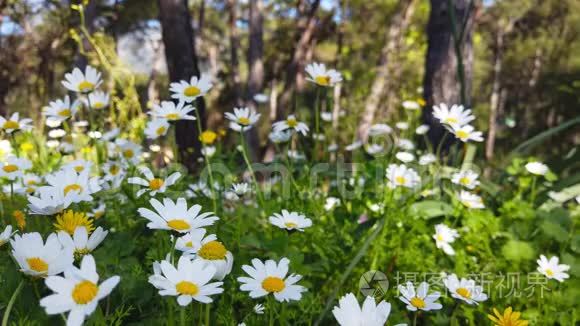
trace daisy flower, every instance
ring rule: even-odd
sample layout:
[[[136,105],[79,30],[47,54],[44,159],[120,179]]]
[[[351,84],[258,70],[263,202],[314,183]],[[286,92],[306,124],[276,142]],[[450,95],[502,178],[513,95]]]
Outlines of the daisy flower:
[[[63,230],[58,233],[58,238],[62,246],[73,251],[76,260],[80,260],[84,256],[91,253],[106,237],[108,235],[108,231],[103,230],[103,228],[99,227],[92,232],[89,238],[89,232],[85,226],[78,226],[75,230],[73,236]]]
[[[0,247],[7,243],[15,232],[14,233],[12,232],[13,228],[12,225],[7,225],[5,229],[0,234]]]
[[[169,130],[170,125],[168,121],[164,119],[158,118],[160,119],[155,119],[148,121],[145,129],[144,132],[147,138],[153,140],[166,135],[168,130]]]
[[[395,125],[397,129],[402,130],[407,130],[409,128],[409,124],[406,122],[397,122]]]
[[[2,162],[0,162],[0,177],[5,177],[12,181],[13,181],[24,176],[24,171],[28,170],[32,168],[32,163],[28,159],[24,158],[19,158],[15,156],[9,156]]]
[[[481,183],[477,180],[479,176],[478,174],[471,170],[464,170],[453,174],[451,179],[452,183],[465,187],[468,189],[473,189]]]
[[[256,298],[265,296],[272,293],[277,301],[281,302],[295,300],[300,300],[302,296],[302,292],[307,291],[304,287],[296,284],[302,277],[296,274],[292,274],[287,277],[290,260],[286,258],[282,258],[277,264],[274,260],[268,260],[264,263],[258,259],[252,259],[252,266],[247,265],[243,265],[242,268],[250,277],[238,277],[238,281],[241,283],[240,290],[249,292],[250,298]]]
[[[202,207],[196,204],[188,209],[186,199],[180,198],[175,202],[168,198],[164,198],[162,203],[153,197],[149,203],[155,208],[156,212],[146,208],[139,208],[138,211],[141,216],[149,220],[147,227],[154,229],[173,230],[180,233],[184,233],[195,229],[205,227],[212,224],[220,218],[209,212],[199,214]]]
[[[358,301],[353,293],[350,293],[339,299],[339,305],[334,307],[332,312],[339,325],[344,326],[358,326],[362,325],[367,326],[381,326],[385,325],[391,310],[391,306],[389,302],[382,301],[377,305],[373,297],[367,296],[361,308],[359,305]]]
[[[483,141],[482,132],[478,131],[475,131],[474,127],[470,125],[458,126],[460,125],[454,125],[452,126],[451,127],[451,131],[456,137],[457,138],[463,142],[467,142],[471,140],[474,141],[478,142],[482,142]]]
[[[256,304],[253,309],[255,313],[259,315],[264,314],[264,310],[265,310],[264,306],[261,304]]]
[[[538,266],[537,270],[544,275],[549,279],[554,279],[560,282],[562,282],[570,276],[565,272],[570,269],[570,265],[559,264],[559,257],[553,256],[548,260],[545,255],[541,255],[539,260],[537,260]]]
[[[397,146],[402,149],[406,151],[410,151],[414,150],[416,146],[415,145],[411,140],[403,138],[402,138],[397,141]]]
[[[467,191],[461,191],[459,195],[459,200],[462,204],[468,208],[473,209],[481,209],[485,208],[485,206],[481,197],[477,195]]]
[[[420,182],[420,178],[416,171],[411,168],[407,168],[404,164],[398,165],[394,164],[390,164],[386,170],[386,176],[388,180],[388,185],[390,189],[401,187],[413,188],[418,186]]]
[[[188,114],[196,109],[192,106],[183,102],[179,102],[177,105],[171,101],[162,101],[160,105],[154,104],[152,111],[147,112],[153,117],[158,118],[166,119],[167,121],[188,120],[196,120],[195,116]]]
[[[526,170],[530,173],[536,175],[545,175],[549,170],[548,166],[540,162],[537,162],[533,161],[535,162],[530,162],[525,165]]]
[[[275,122],[272,126],[274,132],[281,132],[289,129],[306,136],[309,130],[308,126],[304,123],[298,121],[294,115],[289,115],[286,120]]]
[[[369,136],[373,137],[392,133],[392,129],[389,125],[380,123],[382,124],[376,124],[372,125],[369,129]]]
[[[405,100],[407,101],[403,101],[402,104],[403,108],[409,110],[417,110],[421,108],[421,106],[418,102],[410,100]]]
[[[382,145],[376,144],[371,144],[365,147],[366,152],[370,155],[376,155],[380,154],[384,151],[384,147]]]
[[[444,224],[437,224],[435,227],[435,232],[437,232],[433,235],[433,239],[437,242],[436,243],[437,248],[441,249],[448,255],[455,255],[455,251],[450,244],[454,242],[459,236],[457,230],[450,228]]]
[[[261,93],[257,94],[255,94],[252,99],[258,103],[267,103],[269,100],[269,95]]]
[[[321,120],[325,122],[331,122],[333,117],[333,113],[331,112],[321,112],[320,114]]]
[[[74,92],[83,93],[89,93],[95,90],[102,82],[101,77],[101,73],[91,66],[87,66],[84,73],[78,68],[74,68],[72,72],[65,74],[65,80],[61,82],[67,89]]]
[[[166,260],[161,261],[159,265],[159,274],[155,274],[149,277],[149,282],[161,291],[158,293],[163,296],[176,296],[179,306],[187,306],[194,300],[203,303],[210,303],[214,301],[210,296],[216,294],[223,293],[222,282],[217,282],[207,283],[214,277],[216,270],[214,266],[208,265],[203,261],[199,260],[192,261],[186,256],[181,256],[176,269],[171,263]]]
[[[425,154],[419,157],[419,164],[422,165],[428,165],[435,162],[437,159],[435,155],[430,153],[426,154]]]
[[[205,74],[201,74],[200,79],[196,76],[191,77],[189,82],[182,80],[178,82],[171,83],[169,89],[172,93],[171,97],[181,102],[190,103],[198,97],[203,96],[212,88],[211,78]]]
[[[528,326],[529,322],[526,320],[520,319],[521,313],[516,311],[512,311],[512,307],[507,307],[502,314],[497,309],[493,308],[494,315],[488,314],[488,318],[493,322],[495,326]]]
[[[20,267],[20,271],[28,275],[36,277],[44,277],[59,274],[72,265],[74,259],[72,250],[68,248],[63,248],[58,239],[57,235],[53,233],[49,235],[45,244],[39,232],[27,233],[20,235],[15,235],[11,241],[12,251],[12,255]]]
[[[235,131],[245,131],[251,128],[257,122],[261,115],[261,114],[257,113],[252,109],[245,107],[240,108],[234,108],[234,113],[228,112],[225,113],[225,117],[230,121],[229,127]]]
[[[362,147],[363,143],[361,142],[363,141],[357,140],[352,143],[346,146],[345,149],[345,150],[349,151],[353,151],[361,147]]]
[[[275,213],[271,216],[269,218],[270,223],[282,229],[286,229],[288,231],[292,231],[297,230],[303,232],[305,228],[312,227],[312,220],[299,213],[295,212],[289,212],[286,210],[282,210],[281,214]]]
[[[399,284],[398,289],[401,295],[399,299],[406,304],[407,304],[406,308],[410,311],[414,311],[421,310],[426,311],[435,310],[439,310],[443,307],[440,303],[434,302],[440,298],[440,292],[435,292],[429,293],[429,286],[427,282],[420,283],[416,291],[414,286],[411,282],[407,282],[405,286]]]
[[[242,196],[250,192],[251,190],[251,188],[249,184],[244,182],[243,183],[239,183],[235,184],[232,185],[232,189],[234,193],[239,196]]]
[[[138,198],[145,193],[149,191],[151,196],[155,196],[158,193],[165,193],[168,187],[173,186],[181,176],[181,172],[175,172],[165,179],[155,177],[151,170],[147,167],[138,167],[139,172],[146,178],[134,177],[126,179],[128,183],[143,186],[146,188],[139,190],[136,194]]]
[[[176,249],[182,251],[186,254],[191,256],[195,260],[201,260],[207,265],[211,265],[215,268],[215,272],[213,279],[220,281],[222,280],[231,272],[233,264],[233,256],[231,252],[226,249],[222,242],[218,241],[216,234],[210,234],[206,236],[206,230],[202,228],[191,231],[185,235],[177,239],[176,245]]]
[[[93,163],[85,160],[80,159],[68,163],[64,165],[63,169],[71,169],[77,172],[78,173],[80,173],[86,170],[86,171],[90,171],[92,167]]]
[[[202,155],[209,158],[214,157],[212,156],[216,153],[216,149],[217,150],[215,146],[204,146],[201,150]]]
[[[15,112],[7,119],[1,116],[0,117],[0,128],[5,132],[10,134],[15,131],[20,130],[27,131],[32,129],[32,119],[27,118],[19,119],[19,113]]]
[[[123,163],[119,161],[109,161],[103,164],[102,169],[104,173],[103,180],[110,182],[114,187],[118,187],[124,179],[126,171],[125,167]]]
[[[88,95],[88,101],[87,105],[92,109],[98,110],[106,108],[109,104],[110,100],[110,96],[108,93],[101,91],[94,91]]]
[[[433,106],[433,116],[438,119],[440,123],[444,124],[448,126],[455,126],[460,127],[468,124],[476,118],[470,113],[472,112],[468,108],[466,111],[462,105],[452,105],[450,109],[446,104],[442,103],[438,106]]]
[[[48,106],[43,109],[43,115],[50,119],[60,121],[64,121],[75,116],[80,106],[80,101],[76,100],[71,103],[70,97],[67,95],[63,99],[59,99],[50,102]]]
[[[333,69],[327,69],[324,64],[316,63],[312,63],[306,66],[305,70],[308,74],[310,76],[305,79],[321,86],[329,87],[341,82],[342,78],[341,74],[337,71]]]
[[[120,276],[112,276],[98,285],[99,277],[96,268],[95,260],[90,254],[83,258],[80,269],[73,266],[64,273],[64,277],[60,276],[51,276],[45,279],[46,286],[55,293],[40,300],[40,304],[49,315],[60,314],[70,311],[67,321],[67,326],[78,326],[82,325],[86,317],[92,314],[98,306],[98,302],[110,294],[120,281]]]
[[[324,207],[324,208],[326,211],[330,211],[341,204],[341,200],[339,198],[333,197],[327,197],[326,200]]]
[[[45,215],[53,215],[59,213],[70,206],[73,201],[73,194],[71,193],[65,195],[61,190],[54,187],[40,187],[37,192],[38,196],[28,196],[28,207],[30,211],[30,214]]]
[[[124,160],[133,164],[138,164],[140,160],[141,156],[142,150],[141,146],[131,141],[124,139],[117,139],[115,142],[117,152]]]
[[[96,220],[102,218],[104,215],[106,211],[106,204],[104,203],[100,203],[97,207],[91,210],[91,212],[87,213],[87,216],[91,217]]]
[[[474,304],[476,305],[480,302],[487,300],[488,297],[487,294],[483,293],[483,287],[475,285],[475,281],[463,278],[462,277],[460,281],[455,274],[451,274],[444,279],[444,283],[447,288],[451,294],[452,297],[462,300],[471,305]]]
[[[92,202],[93,198],[91,195],[101,190],[101,186],[99,185],[99,181],[97,177],[89,177],[89,170],[84,170],[78,174],[74,169],[63,169],[52,174],[45,176],[46,182],[50,185],[41,187],[38,189],[42,191],[48,188],[54,188],[56,191],[61,192],[63,197],[72,196],[72,202],[77,203],[84,201]]]
[[[415,156],[411,153],[407,152],[398,152],[395,156],[396,158],[404,163],[408,163],[413,161],[415,160]]]
[[[424,124],[419,126],[415,129],[415,133],[418,135],[424,135],[429,131],[430,127],[431,126],[427,125]]]

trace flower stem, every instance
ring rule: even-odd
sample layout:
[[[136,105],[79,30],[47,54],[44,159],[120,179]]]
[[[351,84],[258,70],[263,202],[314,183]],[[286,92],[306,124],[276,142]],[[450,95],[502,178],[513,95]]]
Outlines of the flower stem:
[[[12,296],[6,308],[2,321],[2,326],[7,326],[11,311],[14,304],[17,298],[21,291],[24,284],[24,280],[21,280],[19,284],[12,295]]]
[[[210,324],[210,312],[211,304],[206,304],[205,311],[205,326],[209,326]]]
[[[186,325],[185,320],[185,309],[187,308],[183,307],[180,310],[180,324],[181,326],[185,326]]]
[[[217,195],[216,197],[215,191],[213,187],[214,186],[214,182],[213,173],[210,160],[208,156],[207,155],[203,155],[206,163],[206,168],[207,166],[210,180],[210,191],[212,196],[213,210],[215,214],[218,214]],[[203,131],[202,128],[200,115],[198,110],[196,109],[195,108],[196,119],[198,130],[199,137],[201,137]],[[205,147],[205,144],[202,143],[202,146]]]
[[[252,180],[254,184],[256,191],[256,193],[260,202],[260,206],[264,207],[263,206],[263,199],[262,194],[260,189],[253,169],[250,161],[247,154],[246,143],[244,135],[244,131],[242,127],[241,136],[241,138],[242,154],[245,162],[251,175]]]

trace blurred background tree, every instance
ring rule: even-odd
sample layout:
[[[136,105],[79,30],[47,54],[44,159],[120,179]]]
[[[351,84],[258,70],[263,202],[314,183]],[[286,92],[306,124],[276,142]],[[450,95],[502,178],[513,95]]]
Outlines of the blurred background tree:
[[[428,105],[443,101],[469,104],[480,118],[477,127],[486,132],[487,143],[481,146],[480,154],[499,164],[512,149],[538,133],[579,117],[580,95],[580,5],[577,0],[460,0],[380,0],[217,0],[92,0],[83,2],[84,23],[72,6],[79,4],[78,0],[8,0],[0,3],[0,114],[21,111],[37,118],[48,101],[65,93],[58,83],[65,72],[88,63],[97,66],[115,81],[108,86],[115,98],[113,123],[128,123],[153,103],[168,98],[168,82],[201,72],[212,74],[217,84],[206,101],[207,110],[203,123],[214,130],[225,127],[222,113],[238,105],[252,106],[264,116],[251,141],[254,161],[267,155],[269,123],[294,112],[304,121],[311,117],[315,95],[312,87],[305,87],[304,67],[310,61],[320,61],[343,72],[346,81],[328,97],[327,110],[334,111],[333,132],[340,144],[348,144],[356,137],[364,137],[369,125],[378,122],[393,122],[403,117],[402,101],[425,98]],[[557,158],[556,165],[569,168],[578,162],[578,153],[569,149],[580,143],[577,125],[573,125],[530,150]],[[455,18],[467,26],[462,48],[466,80],[466,99],[461,98],[458,86],[456,56],[447,7],[451,2],[455,8]],[[192,33],[165,32],[163,3],[179,3],[187,10],[186,19]],[[177,131],[195,156],[197,137],[193,128]],[[168,46],[168,36],[185,44],[193,44],[193,57],[184,46]],[[253,97],[262,93],[268,96],[268,103],[259,103]],[[434,50],[445,54],[447,64],[433,56]],[[187,63],[173,61],[180,56],[189,58]],[[440,39],[446,42],[429,43],[430,39]],[[436,89],[455,95],[437,94]]]

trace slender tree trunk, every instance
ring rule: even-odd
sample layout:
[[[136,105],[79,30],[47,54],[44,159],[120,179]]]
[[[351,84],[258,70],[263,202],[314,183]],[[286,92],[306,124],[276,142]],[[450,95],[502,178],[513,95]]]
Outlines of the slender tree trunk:
[[[489,125],[488,134],[486,138],[486,144],[485,155],[487,160],[492,160],[494,155],[495,140],[496,136],[498,111],[500,103],[501,84],[502,62],[504,35],[503,31],[497,31],[494,57],[493,74],[492,93],[490,99]]]
[[[454,45],[453,28],[451,12],[448,6],[448,0],[430,0],[431,8],[427,29],[428,43],[424,81],[424,96],[427,106],[423,113],[423,121],[431,127],[428,134],[431,143],[436,145],[440,143],[446,130],[433,115],[432,107],[441,103],[450,105],[457,104],[470,105],[470,97],[472,78],[472,69],[473,55],[472,38],[474,11],[470,6],[471,0],[454,0],[452,9],[456,20],[457,33],[463,35],[459,45],[464,71],[464,91],[466,103],[462,103],[461,87],[458,69],[458,62]],[[444,148],[449,147],[452,141],[448,141]]]
[[[188,80],[193,76],[200,76],[200,72],[197,64],[197,57],[194,44],[194,35],[191,23],[191,19],[186,0],[158,0],[163,41],[165,48],[165,52],[169,75],[171,82],[176,82],[180,80]],[[195,121],[185,120],[175,122],[175,137],[181,162],[186,166],[189,171],[193,171],[196,165],[197,159],[201,153],[201,146]],[[205,102],[201,96],[197,101],[193,103],[202,120],[201,123],[204,124],[205,110]]]
[[[371,87],[371,91],[366,100],[365,105],[365,109],[358,130],[358,138],[366,142],[368,135],[368,131],[373,122],[377,110],[383,95],[390,87],[390,83],[391,78],[390,73],[392,66],[392,56],[401,43],[403,33],[407,28],[414,10],[415,0],[404,0],[399,3],[398,8],[392,19],[387,35],[387,39],[382,49],[378,66],[376,68],[376,75]]]
[[[236,106],[242,106],[241,79],[239,69],[239,62],[238,49],[240,45],[238,34],[237,25],[237,0],[228,0],[229,21],[228,21],[230,36],[230,49],[231,71],[233,86],[234,97],[234,101]]]
[[[248,61],[249,71],[247,85],[247,98],[246,102],[248,107],[258,111],[258,104],[254,99],[255,95],[263,91],[264,77],[263,54],[263,5],[261,0],[250,0],[249,17],[249,36]],[[258,160],[260,153],[260,141],[257,128],[252,128],[249,132],[249,141],[251,158],[254,161]],[[267,115],[263,114],[264,118]]]

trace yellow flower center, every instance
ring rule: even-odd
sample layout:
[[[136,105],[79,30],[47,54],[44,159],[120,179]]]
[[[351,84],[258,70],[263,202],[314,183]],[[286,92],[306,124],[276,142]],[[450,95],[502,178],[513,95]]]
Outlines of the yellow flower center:
[[[448,117],[443,121],[448,124],[453,124],[458,122],[458,120],[456,118],[452,117]]]
[[[38,257],[31,257],[33,258],[29,258],[26,260],[28,264],[30,269],[36,272],[41,273],[46,273],[48,270],[48,264],[42,259]]]
[[[175,219],[167,221],[167,226],[174,230],[181,231],[190,229],[190,224],[186,221],[182,219]]]
[[[471,293],[468,289],[464,288],[459,288],[456,290],[457,294],[461,295],[463,297],[468,299],[471,298]]]
[[[208,130],[209,131],[205,131],[200,135],[200,139],[203,144],[209,145],[213,144],[217,137],[217,135],[215,132]]]
[[[185,246],[189,248],[192,248],[193,246],[193,245],[192,241],[187,241],[189,242],[185,243]]]
[[[6,129],[19,129],[20,126],[18,122],[9,120],[3,124],[3,128]]]
[[[470,183],[470,179],[466,177],[462,177],[462,179],[461,177],[459,181],[460,183],[460,184],[464,185],[468,185]]]
[[[458,130],[457,132],[456,130],[456,136],[461,139],[465,139],[469,137],[469,133],[462,130]]]
[[[130,149],[128,149],[123,151],[123,156],[126,158],[132,158],[134,155],[134,151]]]
[[[9,173],[15,172],[19,170],[18,166],[13,164],[8,164],[3,167],[4,172]]]
[[[71,191],[75,191],[79,193],[83,191],[83,187],[78,184],[69,184],[71,185],[67,185],[64,189],[64,194],[66,195]]]
[[[150,180],[149,185],[150,189],[154,190],[158,190],[163,186],[164,182],[163,180],[158,178],[153,178],[155,179]]]
[[[413,297],[410,301],[411,305],[412,305],[417,308],[422,309],[426,307],[426,304],[424,300],[418,297]]]
[[[75,231],[79,227],[85,227],[89,235],[94,229],[93,220],[84,213],[82,212],[75,212],[71,210],[68,210],[57,216],[56,221],[54,225],[57,231],[64,231],[73,236]]]
[[[436,237],[438,241],[443,241],[443,236],[439,234],[436,236]]]
[[[180,118],[179,114],[175,113],[168,113],[170,114],[166,114],[165,117],[168,120],[176,120]]]
[[[69,117],[71,114],[71,110],[69,109],[64,109],[58,112],[58,114],[59,116],[64,117]]]
[[[278,277],[277,277],[270,276],[265,278],[262,282],[262,288],[268,292],[270,293],[275,292],[277,293],[283,291],[285,287],[285,283],[284,280]]]
[[[321,75],[323,76],[318,76],[314,79],[316,83],[322,86],[328,86],[330,83],[330,76]]]
[[[26,152],[30,151],[30,150],[34,149],[34,145],[28,142],[25,142],[20,145],[21,150],[25,151]]]
[[[94,84],[85,80],[78,84],[78,88],[80,92],[84,92],[83,93],[92,91],[94,88]]]
[[[406,178],[403,176],[399,176],[395,177],[395,180],[397,184],[402,185],[406,183]]]
[[[164,126],[159,127],[156,131],[156,134],[159,136],[163,135],[165,133],[166,129]]]
[[[199,287],[195,284],[191,282],[187,281],[182,281],[176,284],[176,290],[179,294],[186,295],[194,296],[198,294],[199,290]]]
[[[112,164],[114,165],[111,165],[109,169],[109,173],[112,175],[117,175],[119,173],[120,169],[118,165]]]
[[[238,117],[238,122],[240,125],[247,126],[251,123],[250,122],[249,118],[245,117],[240,117],[239,119]]]
[[[84,170],[84,166],[80,165],[76,166],[75,165],[74,170],[78,173],[79,173],[83,171]]]
[[[554,272],[550,269],[546,269],[546,271],[545,271],[547,276],[552,277],[554,276]]]
[[[296,119],[291,118],[286,120],[287,123],[290,128],[294,128],[296,127],[298,123]]]
[[[198,253],[198,255],[207,260],[221,260],[225,258],[227,251],[225,247],[221,242],[217,241],[210,241],[202,246]]]
[[[92,105],[94,109],[101,109],[105,107],[105,104],[102,102],[97,102]]]
[[[72,292],[72,297],[76,304],[88,304],[97,296],[98,292],[98,286],[95,284],[87,280],[84,280],[75,286]]]
[[[193,97],[197,96],[201,93],[200,89],[194,86],[190,86],[184,89],[184,95],[188,97]]]
[[[91,252],[90,249],[86,248],[81,248],[83,249],[76,249],[74,253],[74,256],[75,260],[80,261],[83,257]]]
[[[106,211],[96,211],[98,212],[94,212],[94,217],[95,219],[99,219],[104,216],[105,212]]]
[[[285,224],[286,228],[292,229],[297,227],[298,225],[296,223],[292,222],[286,222]]]

